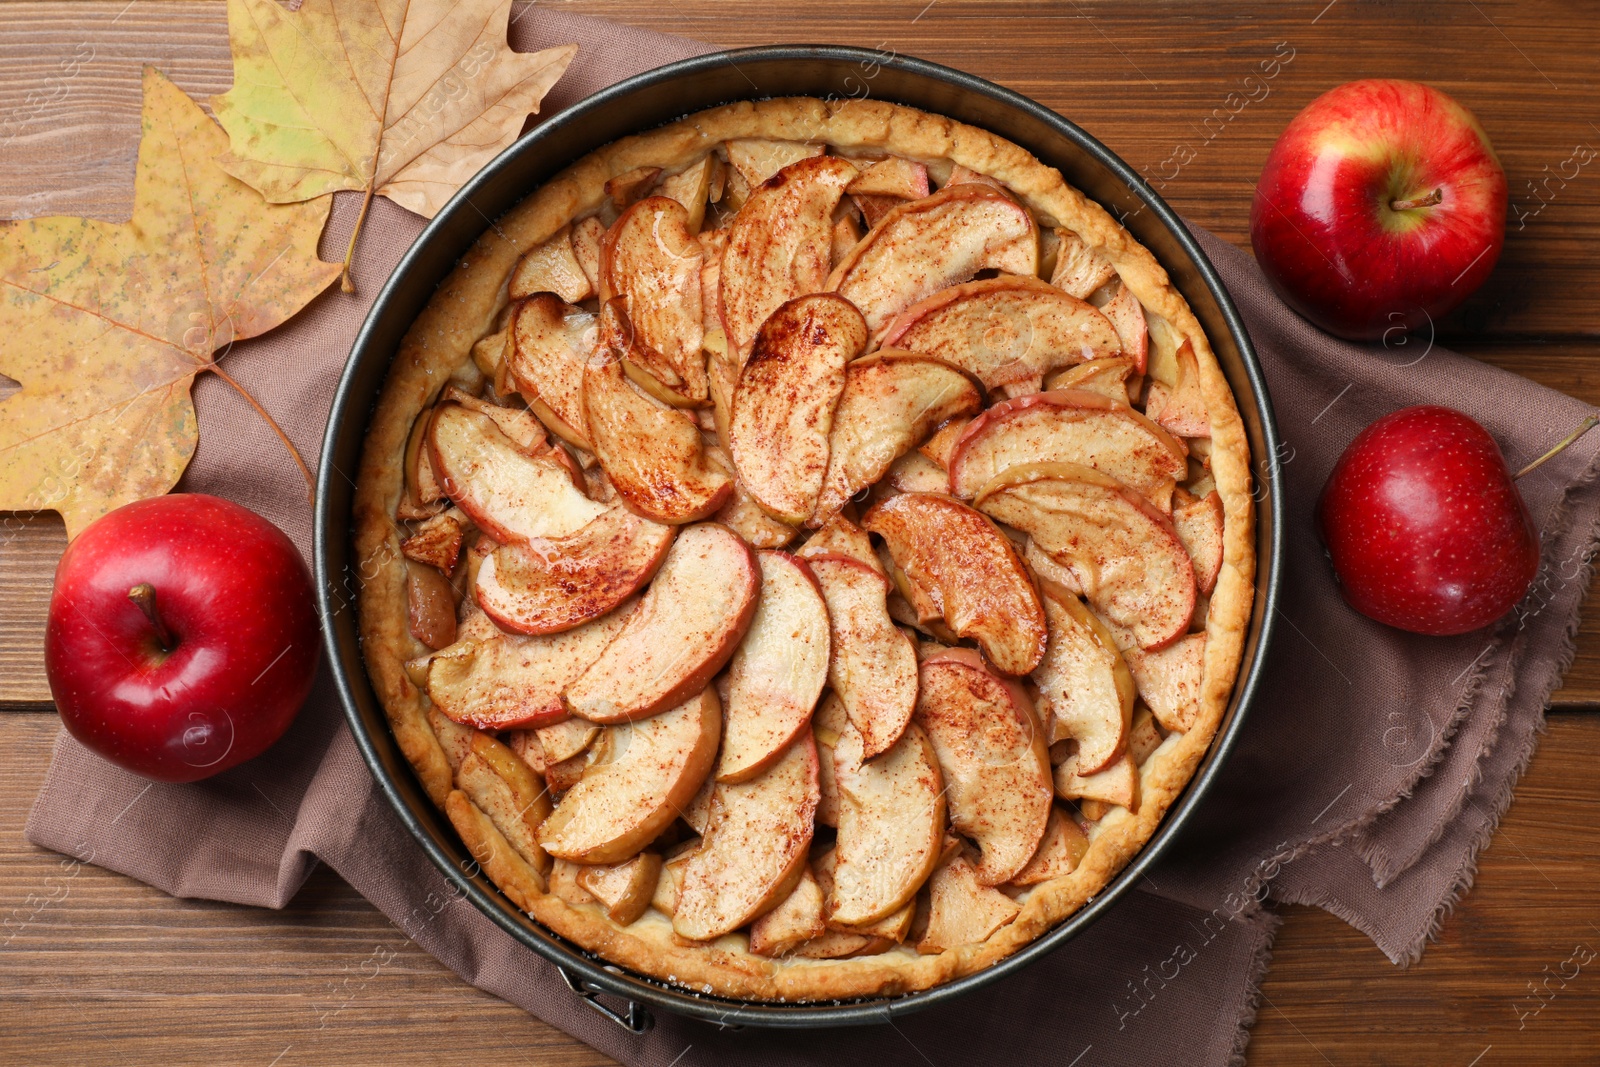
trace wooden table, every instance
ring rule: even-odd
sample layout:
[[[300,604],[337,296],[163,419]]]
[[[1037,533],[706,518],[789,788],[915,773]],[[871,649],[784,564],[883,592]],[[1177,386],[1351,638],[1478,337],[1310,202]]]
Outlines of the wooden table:
[[[1149,177],[1186,216],[1246,247],[1250,190],[1271,142],[1293,114],[1321,90],[1360,76],[1429,80],[1473,108],[1491,135],[1511,180],[1512,219],[1502,263],[1482,294],[1441,326],[1444,343],[1595,403],[1600,401],[1600,163],[1571,174],[1575,148],[1599,146],[1600,15],[1562,3],[1309,1],[1275,5],[1216,0],[1203,5],[823,0],[806,3],[582,0],[569,8],[730,46],[830,40],[943,61],[1019,90],[1075,119]],[[332,874],[318,873],[283,913],[179,901],[97,867],[71,867],[25,843],[20,832],[57,729],[39,659],[52,568],[65,540],[54,517],[7,517],[0,545],[0,959],[0,1062],[290,1065],[327,1062],[599,1064],[607,1060],[555,1030],[454,978]],[[1251,1063],[1594,1063],[1600,1047],[1600,975],[1587,971],[1534,1000],[1529,990],[1600,943],[1600,613],[1590,612],[1543,743],[1476,878],[1419,967],[1397,970],[1360,934],[1319,910],[1287,908],[1250,1049]],[[230,84],[221,3],[175,7],[159,0],[59,3],[0,3],[0,115],[24,134],[0,152],[0,216],[59,213],[126,217],[138,127],[140,62],[158,63],[198,98]],[[1261,97],[1229,117],[1229,92],[1263,94],[1244,80],[1271,55],[1292,56]],[[46,172],[26,147],[48,135],[78,160]],[[91,43],[97,52],[77,77],[62,81],[58,60]]]

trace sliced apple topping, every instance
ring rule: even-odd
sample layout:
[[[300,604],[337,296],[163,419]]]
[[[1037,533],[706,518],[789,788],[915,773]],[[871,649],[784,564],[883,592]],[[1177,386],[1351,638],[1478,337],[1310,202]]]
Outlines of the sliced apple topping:
[[[1165,738],[1148,705],[1141,702],[1136,705],[1128,742],[1128,752],[1136,766],[1142,766],[1161,745]]]
[[[834,749],[835,772],[840,796],[834,884],[827,900],[828,921],[853,927],[869,925],[901,909],[924,883],[940,856],[945,824],[945,792],[933,746],[921,728],[911,723],[894,746],[878,758],[867,761],[860,732],[852,725],[846,727]]]
[[[915,720],[926,732],[933,745],[945,785],[951,825],[977,844],[982,853],[976,874],[983,885],[1008,883],[1031,859],[1044,833],[1052,801],[1051,774],[1046,742],[1026,693],[1020,685],[990,672],[975,651],[962,648],[939,653],[922,662]]]
[[[1090,299],[1113,324],[1121,343],[1122,353],[1135,361],[1136,371],[1144,373],[1148,361],[1149,331],[1143,307],[1125,284],[1118,280],[1096,291]]]
[[[898,457],[916,447],[940,424],[954,417],[975,413],[982,405],[978,389],[965,374],[938,360],[900,352],[883,351],[850,364],[846,370],[844,390],[834,413],[827,472],[809,525],[820,526],[856,495],[879,480]]]
[[[620,361],[603,348],[583,369],[583,401],[594,450],[606,474],[626,504],[637,513],[656,522],[678,524],[696,521],[715,513],[732,494],[732,478],[706,459],[697,423],[687,415],[651,401],[627,383]]]
[[[511,275],[508,293],[512,300],[520,300],[537,293],[553,293],[568,304],[576,304],[594,295],[594,290],[575,253],[571,237],[571,227],[567,226],[522,256]]]
[[[899,157],[892,156],[869,164],[849,185],[846,191],[853,195],[880,195],[906,200],[920,199],[929,195],[930,189],[927,165]]]
[[[406,564],[407,582],[408,627],[411,635],[430,649],[442,649],[456,641],[457,613],[453,587],[440,571],[431,566],[408,560]]]
[[[828,692],[820,702],[811,720],[811,727],[819,755],[819,783],[820,797],[816,815],[817,823],[835,828],[838,823],[839,794],[834,769],[833,749],[850,719],[840,698],[834,692]]]
[[[808,866],[801,871],[800,880],[784,900],[752,923],[749,932],[750,951],[754,954],[771,958],[787,955],[806,942],[823,935],[826,931],[823,919],[824,895],[820,885]]]
[[[918,953],[936,954],[966,945],[981,943],[1019,914],[1022,906],[1003,893],[984,884],[979,878],[976,865],[965,854],[958,853],[934,871],[930,879],[927,929],[917,943]]]
[[[919,592],[940,609],[945,624],[959,637],[975,639],[993,664],[1004,673],[1021,676],[1033,669],[1045,652],[1046,622],[1033,582],[1017,550],[986,516],[947,496],[925,493],[905,493],[875,505],[863,519],[863,528],[882,537],[895,564],[913,588],[907,598],[917,608]]]
[[[700,847],[684,865],[673,923],[674,932],[693,940],[710,940],[737,929],[781,902],[798,882],[806,865],[818,799],[817,754],[810,733],[803,730],[769,768],[745,782],[718,784],[713,805],[714,814]]]
[[[789,164],[757,187],[732,222],[720,269],[719,294],[722,321],[731,353],[742,361],[749,353],[760,325],[780,306],[793,298],[824,290],[831,261],[833,212],[857,170],[850,162],[834,157],[820,155]]]
[[[716,156],[709,153],[682,171],[661,180],[659,194],[677,201],[686,209],[686,222],[690,232],[697,233],[701,230],[710,196],[711,180],[720,162]]]
[[[708,438],[704,444],[707,459],[728,474],[733,482],[733,491],[720,509],[712,516],[712,520],[730,528],[755,549],[770,549],[783,548],[799,533],[796,527],[779,521],[764,511],[749,493],[744,484],[735,476],[732,461],[721,447],[711,443]]]
[[[574,714],[593,722],[612,723],[649,717],[675,705],[707,685],[732,655],[748,628],[757,606],[761,575],[752,552],[739,537],[722,526],[707,523],[688,527],[679,534],[639,606],[617,638],[565,692],[566,705]]]
[[[585,450],[592,450],[582,401],[583,367],[597,344],[596,316],[564,302],[549,293],[534,295],[514,306],[512,313],[507,371],[518,392],[527,400],[529,406],[552,433]]]
[[[1210,417],[1200,385],[1198,367],[1191,343],[1186,337],[1176,351],[1177,383],[1170,387],[1159,381],[1152,381],[1146,407],[1158,423],[1174,434],[1191,438],[1211,438]]]
[[[547,764],[554,764],[569,760],[586,752],[599,733],[600,727],[583,719],[568,718],[554,724],[539,727],[532,731]]]
[[[865,234],[860,222],[853,213],[846,213],[834,221],[831,236],[830,270],[846,258]]]
[[[596,294],[600,292],[600,262],[601,246],[606,230],[604,223],[596,216],[590,216],[573,223],[571,241],[576,259]]]
[[[752,622],[729,664],[724,702],[724,735],[716,775],[720,782],[740,782],[760,774],[783,754],[797,736],[807,734],[812,712],[828,678],[831,645],[828,610],[816,580],[804,560],[783,552],[765,551],[757,554],[761,573],[760,598]]]
[[[459,559],[465,531],[462,520],[456,517],[460,512],[453,514],[446,512],[423,520],[412,535],[401,542],[401,551],[408,559],[435,567],[446,576],[453,572]]]
[[[848,557],[823,554],[808,560],[826,601],[830,623],[832,655],[829,671],[829,684],[842,700],[849,718],[863,738],[866,759],[872,759],[892,747],[910,721],[917,695],[917,666],[913,642],[893,624],[887,610],[888,581],[871,566]]]
[[[520,758],[505,745],[484,733],[474,731],[467,750],[455,770],[456,783],[495,826],[527,863],[542,874],[550,872],[551,859],[536,842],[537,830],[552,809],[544,783]]]
[[[881,574],[886,573],[866,532],[842,515],[835,515],[813,533],[797,553],[801,558],[810,559],[827,554],[845,556],[865,564]]]
[[[1133,361],[1127,357],[1117,356],[1092,360],[1063,370],[1049,377],[1045,383],[1047,390],[1077,390],[1101,394],[1118,405],[1127,405],[1131,402],[1127,379],[1133,376],[1135,368]]]
[[[404,488],[395,515],[401,521],[413,521],[428,518],[444,510],[449,504],[433,468],[431,447],[429,443],[433,409],[429,407],[420,413],[413,424],[403,457],[404,473]]]
[[[887,939],[896,943],[904,939],[915,917],[916,901],[914,897],[900,908],[881,919],[859,926],[849,926],[841,923],[825,914],[825,926],[835,932]],[[825,900],[834,897],[834,877],[837,864],[837,849],[831,848],[814,858],[811,869],[822,890]]]
[[[990,389],[1038,381],[1037,377],[1063,366],[1120,354],[1121,344],[1112,323],[1095,307],[1032,276],[1001,275],[944,289],[911,306],[896,317],[883,336],[882,345],[933,355],[971,373]]]
[[[636,854],[663,832],[676,818],[710,773],[720,735],[720,708],[714,691],[708,688],[678,706],[640,722],[608,727],[595,743],[595,757],[539,829],[538,842],[552,856],[584,864],[617,864]]]
[[[569,470],[550,456],[529,457],[489,417],[451,402],[436,407],[429,432],[433,465],[447,494],[478,526],[502,543],[571,535],[604,512],[606,506],[590,500],[575,484]]]
[[[1085,800],[1126,808],[1130,811],[1137,811],[1140,798],[1140,785],[1139,770],[1129,754],[1125,752],[1105,768],[1093,774],[1085,775],[1078,774],[1076,755],[1070,755],[1054,769],[1053,781],[1056,794],[1064,800]]]
[[[1206,636],[1203,632],[1188,635],[1169,647],[1155,651],[1130,650],[1128,664],[1139,694],[1150,707],[1156,720],[1167,731],[1186,732],[1191,728],[1199,714],[1204,668]]]
[[[919,453],[947,472],[955,447],[966,428],[973,421],[970,417],[961,416],[946,421],[917,449]]]
[[[604,182],[604,190],[611,199],[614,207],[618,212],[624,211],[637,200],[654,184],[661,173],[661,168],[654,166],[641,166],[612,177]]]
[[[946,471],[918,451],[911,451],[900,457],[889,469],[884,483],[901,493],[934,493],[947,494],[949,490],[949,479]]]
[[[963,184],[899,205],[887,213],[828,278],[826,288],[836,291],[860,308],[875,336],[906,308],[942,289],[972,279],[980,270],[995,269],[1011,274],[1032,275],[1037,273],[1038,243],[1036,226],[1028,210],[997,190],[982,184]]]
[[[1174,493],[1173,524],[1180,539],[1193,562],[1197,586],[1202,594],[1209,595],[1213,590],[1220,572],[1224,554],[1224,508],[1220,494],[1214,488],[1203,497],[1197,497],[1180,488]]]
[[[1171,523],[1147,500],[1113,478],[1091,468],[1074,463],[1043,463],[1010,468],[989,484],[977,497],[978,509],[1028,535],[1041,551],[1070,571],[1090,605],[1107,620],[1131,632],[1141,648],[1162,648],[1183,636],[1193,615],[1197,594],[1193,568]]]
[[[726,150],[729,163],[741,176],[753,191],[780,171],[794,163],[814,157],[822,157],[826,151],[826,146],[786,140],[743,138],[726,141]]]
[[[432,657],[428,669],[427,690],[434,705],[452,721],[486,730],[541,727],[567,718],[568,712],[561,699],[562,692],[594,662],[621,631],[632,612],[627,606],[590,623],[558,634],[538,637],[507,635],[485,639],[460,641]]]
[[[1097,249],[1089,247],[1078,235],[1069,230],[1057,228],[1056,232],[1058,239],[1057,259],[1050,283],[1078,299],[1085,299],[1117,276],[1109,260]]]
[[[538,419],[525,408],[499,404],[467,392],[454,384],[446,385],[441,397],[441,401],[460,405],[490,418],[518,449],[530,456],[538,456],[548,451],[547,434]]]
[[[474,587],[477,603],[501,628],[525,634],[547,634],[569,629],[606,614],[648,582],[666,556],[677,528],[645,520],[619,502],[574,534],[565,537],[499,546],[479,567]]]
[[[606,301],[620,299],[634,335],[627,357],[667,388],[690,403],[704,402],[708,394],[702,343],[701,270],[703,259],[701,247],[689,225],[687,209],[674,199],[653,195],[634,204],[613,224],[601,246],[601,292]]]
[[[864,349],[867,340],[865,324],[858,310],[836,295],[819,293],[796,298],[780,306],[761,327],[732,399],[728,446],[742,482],[760,505],[780,520],[797,524],[811,517],[829,466],[829,435],[846,381],[846,366]]]
[[[1076,596],[1051,582],[1041,582],[1041,592],[1049,628],[1049,648],[1032,676],[1039,693],[1039,705],[1046,718],[1050,743],[1071,739],[1077,743],[1078,767],[1090,774],[1104,768],[1124,751],[1131,722],[1136,691],[1132,674],[1108,629]]]
[[[1066,816],[1059,808],[1052,806],[1044,835],[1037,851],[1024,868],[1013,877],[1010,884],[1017,886],[1030,886],[1072,873],[1087,853],[1090,843],[1084,830],[1072,819]]]
[[[663,865],[660,855],[646,851],[618,864],[583,866],[576,876],[577,884],[586,891],[604,908],[611,920],[621,926],[627,926],[636,921],[649,906],[660,877]]]
[[[1035,463],[1059,461],[1076,463],[1102,471],[1142,495],[1170,490],[1171,482],[1187,475],[1187,454],[1183,444],[1137,411],[1098,394],[1077,390],[1058,390],[997,403],[971,423],[954,449],[949,469],[952,493],[970,500],[993,479],[1011,468]]]

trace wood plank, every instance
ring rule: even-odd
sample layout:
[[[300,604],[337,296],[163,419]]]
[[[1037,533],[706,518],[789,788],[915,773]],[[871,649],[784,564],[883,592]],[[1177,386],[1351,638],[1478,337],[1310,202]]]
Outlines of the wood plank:
[[[1475,110],[1494,140],[1512,189],[1513,222],[1502,263],[1483,294],[1445,324],[1446,335],[1600,336],[1592,295],[1600,286],[1600,264],[1590,252],[1600,238],[1600,157],[1579,165],[1600,143],[1586,106],[1600,41],[1600,21],[1557,0],[1488,0],[1466,7],[1444,0],[1393,5],[1315,0],[1266,8],[1246,0],[1215,0],[1200,11],[1158,4],[1092,0],[1044,9],[1021,0],[898,0],[870,5],[836,0],[793,6],[734,0],[710,8],[649,0],[574,0],[563,8],[731,46],[824,40],[919,56],[979,74],[1031,96],[1078,122],[1130,162],[1192,219],[1243,245],[1254,182],[1273,140],[1299,108],[1330,86],[1362,76],[1409,77],[1439,85]],[[156,63],[199,98],[230,85],[223,4],[94,0],[72,5],[67,19],[58,3],[6,3],[7,33],[0,40],[0,144],[0,218],[60,212],[125,217],[138,128],[138,65]],[[1266,81],[1261,65],[1277,56],[1294,57]],[[1424,33],[1427,48],[1410,47]]]
[[[0,1061],[43,1065],[104,1062],[165,1067],[222,1062],[294,1064],[340,1062],[433,1064],[442,1054],[481,1065],[590,1065],[610,1062],[516,1009],[461,983],[333,875],[322,870],[282,913],[171,899],[141,884],[91,866],[75,866],[23,842],[20,828],[43,773],[55,727],[53,716],[36,713],[0,716],[0,942],[6,942],[0,977]],[[1520,1029],[1518,1013],[1533,1010],[1527,986],[1560,969],[1577,945],[1600,951],[1600,932],[1591,923],[1594,883],[1600,876],[1600,716],[1556,715],[1494,843],[1482,856],[1476,885],[1449,917],[1421,964],[1405,971],[1391,966],[1362,935],[1318,909],[1287,908],[1249,1057],[1252,1065],[1330,1062],[1468,1063],[1491,1043],[1500,1057],[1489,1062],[1592,1063],[1594,1018],[1600,1009],[1600,982],[1588,972],[1570,982]]]

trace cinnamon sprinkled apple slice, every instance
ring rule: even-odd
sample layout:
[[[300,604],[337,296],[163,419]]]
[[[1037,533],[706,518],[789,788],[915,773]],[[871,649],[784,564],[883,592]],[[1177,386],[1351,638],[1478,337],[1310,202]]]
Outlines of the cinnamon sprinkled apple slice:
[[[674,705],[705,686],[730,658],[749,626],[757,605],[761,579],[753,553],[739,537],[720,525],[707,523],[685,528],[678,536],[656,576],[625,628],[564,695],[571,712],[592,722],[611,723],[646,718]]]
[[[860,308],[875,336],[897,315],[916,302],[950,286],[972,279],[980,270],[993,269],[1016,275],[1036,275],[1038,263],[1038,234],[1030,212],[1001,191],[984,184],[972,183],[946,188],[921,199],[905,203],[889,211],[828,277],[826,288],[839,293]]]
[[[1042,463],[1010,468],[978,493],[976,507],[997,520],[1028,534],[1039,550],[1069,570],[1091,605],[1111,622],[1130,631],[1141,648],[1161,648],[1183,636],[1193,614],[1197,594],[1192,564],[1170,522],[1151,503],[1115,479],[1089,467],[1071,463]]]
[[[748,355],[759,327],[779,306],[793,298],[825,289],[831,259],[833,212],[858,169],[839,157],[819,155],[790,163],[756,187],[731,224],[718,281],[721,316],[731,352],[740,361]]]
[[[700,280],[703,252],[689,225],[689,211],[677,201],[665,196],[651,196],[632,204],[611,227],[601,245],[601,293],[604,300],[622,299],[628,322],[636,333],[630,358],[664,386],[682,397],[689,404],[701,403],[707,399],[707,377],[701,347],[703,328]]]
[[[909,583],[941,609],[944,622],[961,638],[974,638],[992,663],[1007,675],[1023,675],[1034,669],[1044,654],[1047,634],[1045,616],[1030,576],[1017,550],[986,516],[947,496],[927,493],[905,493],[875,505],[863,519],[863,528],[882,537],[894,562]]]
[[[864,320],[854,306],[832,294],[813,294],[785,302],[762,324],[733,396],[728,446],[742,482],[760,506],[782,521],[797,524],[812,516],[829,464],[829,436],[846,379],[846,367],[865,347],[867,336]]]
[[[1076,740],[1078,765],[1084,773],[1096,773],[1123,753],[1131,723],[1136,693],[1133,676],[1111,633],[1077,597],[1054,583],[1041,580],[1040,589],[1051,636],[1045,657],[1031,675],[1039,690],[1040,709],[1048,716],[1049,741]]]
[[[592,451],[582,401],[583,368],[597,341],[596,315],[562,302],[554,293],[536,294],[514,306],[511,317],[508,369],[512,382],[534,412],[552,433],[587,451]]]
[[[1077,463],[1103,472],[1142,494],[1151,495],[1187,475],[1187,449],[1168,432],[1124,403],[1120,404],[1097,393],[1068,389],[1026,396],[996,404],[970,424],[954,448],[949,466],[951,491],[963,499],[972,499],[988,482],[1010,468],[1038,462],[1062,461]]]
[[[1112,323],[1095,307],[1033,276],[1005,275],[964,283],[940,291],[904,310],[889,326],[881,342],[885,346],[934,355],[969,372],[990,389],[1021,382],[1064,366],[1119,354],[1122,346]]]
[[[844,556],[825,554],[808,559],[827,603],[831,632],[832,656],[828,680],[863,739],[865,758],[870,759],[891,748],[910,720],[917,694],[917,667],[915,649],[910,639],[894,625],[887,611],[888,580],[870,565]]]

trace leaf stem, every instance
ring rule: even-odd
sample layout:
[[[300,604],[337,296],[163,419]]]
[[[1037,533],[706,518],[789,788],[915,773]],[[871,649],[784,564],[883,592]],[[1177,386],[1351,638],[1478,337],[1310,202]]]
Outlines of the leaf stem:
[[[1583,420],[1574,430],[1549,450],[1516,473],[1513,479],[1520,479],[1567,448],[1600,422],[1600,416],[1590,415]]]
[[[361,208],[349,241],[341,275],[341,291],[345,293],[355,293],[355,288],[351,272],[354,253],[357,241],[374,196],[375,175],[367,183]]]
[[[257,412],[267,423],[284,445],[297,465],[306,483],[308,502],[315,504],[315,478],[297,448],[278,423],[254,397],[251,393],[213,361],[203,368],[216,374],[236,390]]]

